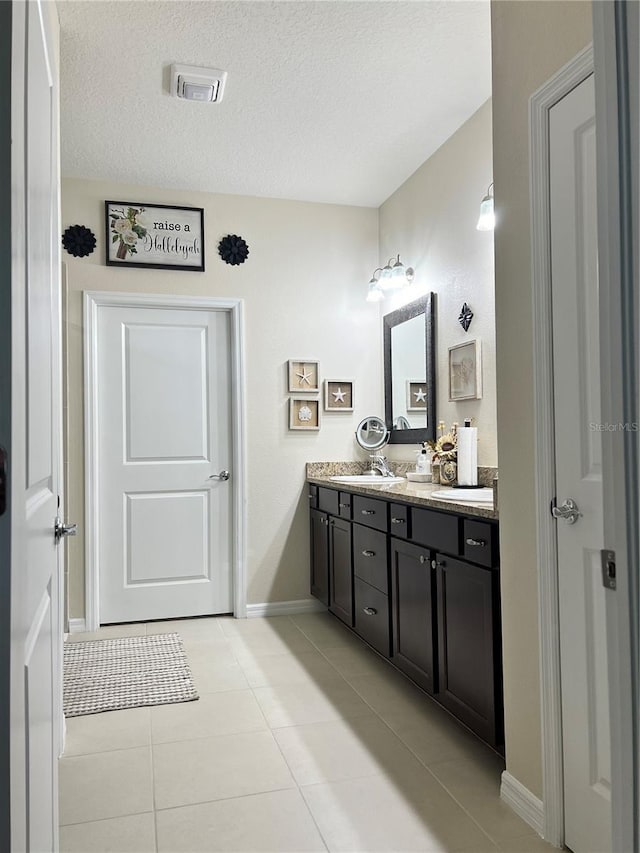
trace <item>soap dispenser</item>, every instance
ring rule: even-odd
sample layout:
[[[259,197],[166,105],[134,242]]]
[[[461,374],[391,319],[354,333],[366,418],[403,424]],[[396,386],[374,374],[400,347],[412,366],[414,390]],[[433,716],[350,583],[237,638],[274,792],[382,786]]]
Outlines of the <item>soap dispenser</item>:
[[[429,458],[427,453],[427,449],[424,443],[421,450],[417,455],[416,464],[416,473],[426,475],[431,473],[431,467]]]

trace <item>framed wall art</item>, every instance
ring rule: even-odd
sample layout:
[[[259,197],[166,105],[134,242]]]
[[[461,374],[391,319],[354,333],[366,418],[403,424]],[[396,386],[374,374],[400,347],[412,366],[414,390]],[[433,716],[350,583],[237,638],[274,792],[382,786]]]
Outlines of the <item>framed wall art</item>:
[[[427,389],[425,380],[406,380],[406,406],[407,412],[414,411],[412,412],[426,411],[427,407]]]
[[[320,426],[320,403],[318,399],[314,399],[295,397],[289,398],[289,430],[319,430]]]
[[[303,392],[316,393],[320,390],[319,383],[319,361],[311,359],[294,359],[288,361],[288,392]]]
[[[324,407],[325,411],[339,411],[352,412],[354,407],[353,402],[353,380],[325,380],[324,385]]]
[[[458,401],[482,398],[481,365],[480,340],[473,340],[464,343],[449,347],[449,401]]]
[[[200,208],[164,206],[133,202],[105,201],[106,255],[106,264],[110,266],[153,268],[204,272],[204,262],[204,211]]]

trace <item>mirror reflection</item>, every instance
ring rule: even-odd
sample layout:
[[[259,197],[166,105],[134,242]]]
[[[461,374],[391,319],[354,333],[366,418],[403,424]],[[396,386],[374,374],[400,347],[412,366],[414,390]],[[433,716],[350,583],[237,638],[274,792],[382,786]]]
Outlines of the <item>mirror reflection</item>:
[[[385,418],[390,434],[390,443],[414,443],[435,439],[436,414],[435,403],[435,295],[431,293],[384,316]]]

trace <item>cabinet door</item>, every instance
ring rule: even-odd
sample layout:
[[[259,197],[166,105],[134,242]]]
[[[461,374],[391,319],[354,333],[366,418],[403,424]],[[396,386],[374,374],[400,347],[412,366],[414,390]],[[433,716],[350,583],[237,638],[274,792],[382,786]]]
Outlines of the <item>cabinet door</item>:
[[[311,594],[317,598],[325,605],[329,605],[329,554],[328,545],[329,539],[328,532],[329,528],[327,515],[319,510],[311,508],[310,513],[310,523],[311,581],[310,588]]]
[[[439,691],[436,699],[491,745],[497,745],[500,727],[496,723],[496,673],[499,666],[500,654],[494,619],[497,615],[497,598],[498,573],[438,554],[436,558],[439,648]]]
[[[329,518],[329,544],[330,594],[329,609],[349,626],[353,628],[353,579],[352,562],[351,523],[340,518]]]
[[[433,694],[436,685],[435,662],[435,637],[433,611],[434,572],[431,567],[430,552],[426,549],[393,538],[391,542],[391,570],[392,588],[391,592],[393,639],[393,662],[425,690]]]

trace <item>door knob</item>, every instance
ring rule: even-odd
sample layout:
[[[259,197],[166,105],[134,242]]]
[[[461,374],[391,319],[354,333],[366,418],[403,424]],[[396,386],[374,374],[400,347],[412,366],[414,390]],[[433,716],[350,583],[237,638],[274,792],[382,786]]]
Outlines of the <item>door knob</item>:
[[[64,537],[77,535],[77,523],[64,524],[59,516],[56,516],[54,523],[54,534],[56,542],[60,541]]]
[[[552,504],[551,511],[552,516],[557,519],[564,519],[569,524],[574,524],[582,515],[576,503],[573,499],[569,498],[565,500],[561,506],[553,505]]]
[[[230,476],[230,472],[224,469],[217,474],[213,474],[208,477],[209,480],[216,480],[225,481],[229,480]]]

